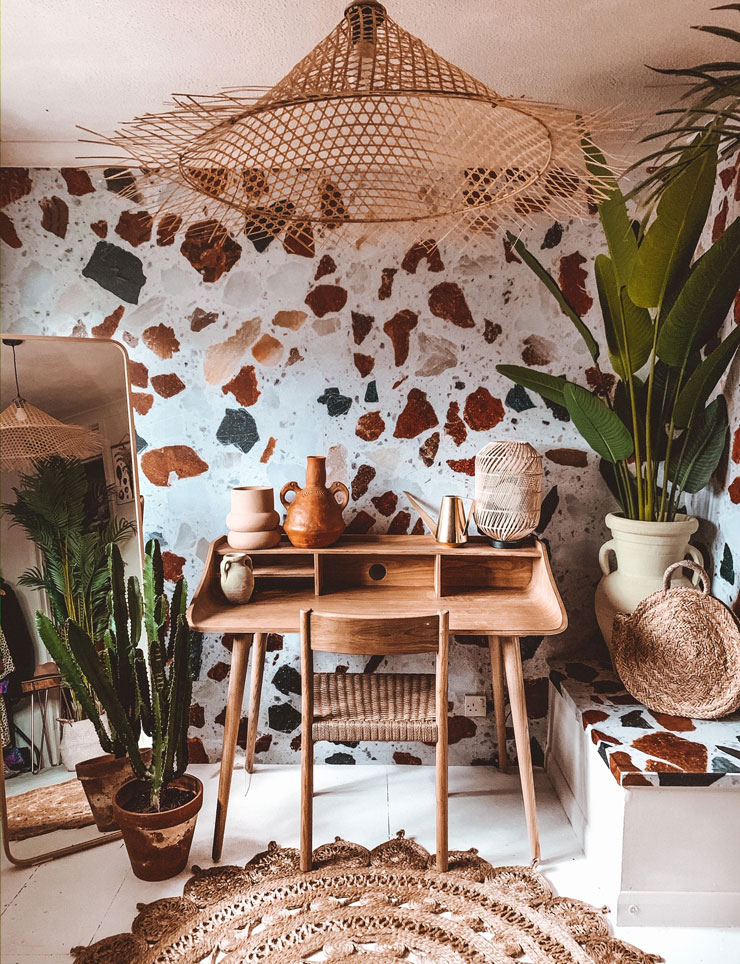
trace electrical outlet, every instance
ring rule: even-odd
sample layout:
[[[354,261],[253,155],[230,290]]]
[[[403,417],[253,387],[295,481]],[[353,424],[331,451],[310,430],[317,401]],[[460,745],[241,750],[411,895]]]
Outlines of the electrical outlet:
[[[465,695],[464,700],[464,715],[469,718],[486,717],[486,697],[475,695]]]

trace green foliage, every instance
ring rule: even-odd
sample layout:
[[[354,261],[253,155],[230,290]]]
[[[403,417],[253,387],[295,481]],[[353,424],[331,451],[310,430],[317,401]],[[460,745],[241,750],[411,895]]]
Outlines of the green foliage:
[[[643,141],[660,143],[658,149],[650,152],[633,166],[637,168],[647,166],[650,172],[633,192],[651,200],[662,195],[691,162],[684,149],[688,139],[712,132],[716,137],[716,143],[712,144],[706,139],[702,139],[701,151],[716,154],[723,159],[733,156],[740,148],[740,60],[726,60],[699,64],[691,68],[669,69],[651,68],[657,73],[678,79],[687,86],[681,98],[682,105],[659,112],[659,116],[670,118],[668,126],[647,136]],[[705,25],[691,28],[740,44],[740,32],[721,26]],[[729,3],[713,8],[719,11],[726,10],[740,15],[740,3]]]
[[[625,199],[596,147],[584,142],[587,169],[614,188],[598,207],[609,255],[599,254],[595,260],[595,274],[609,357],[618,380],[613,397],[601,398],[567,379],[517,366],[497,365],[497,371],[548,400],[565,406],[576,428],[602,460],[602,474],[628,518],[650,521],[671,521],[680,509],[681,494],[697,492],[707,484],[720,459],[728,432],[726,405],[721,398],[704,407],[740,347],[740,328],[734,330],[702,360],[701,350],[722,326],[740,285],[740,219],[735,220],[707,252],[691,264],[707,221],[716,172],[719,138],[709,130],[683,149],[681,168],[662,191],[656,211],[635,231]],[[553,278],[519,240],[515,250],[545,286],[588,343],[589,331],[570,306]],[[598,374],[599,350],[588,346]]]
[[[135,531],[135,525],[128,520],[116,518],[100,522],[109,495],[104,487],[90,487],[82,461],[55,456],[34,461],[33,473],[21,475],[19,487],[14,489],[16,502],[3,505],[3,509],[40,549],[42,566],[30,568],[19,579],[20,584],[45,593],[48,598],[54,624],[61,631],[67,620],[73,620],[87,632],[101,649],[106,625],[106,598],[110,585],[107,562],[108,548],[125,542]]]
[[[72,620],[66,620],[61,633],[46,616],[37,612],[37,625],[43,640],[59,665],[66,683],[73,689],[81,703],[89,710],[104,749],[129,756],[136,777],[149,784],[153,806],[159,809],[163,789],[186,769],[188,761],[187,734],[192,688],[190,665],[195,634],[190,632],[186,619],[187,587],[184,579],[178,580],[170,602],[164,591],[164,576],[160,545],[154,539],[146,545],[142,598],[139,580],[132,576],[125,582],[123,565],[118,547],[111,546],[109,553],[111,588],[107,598],[108,627],[105,633],[105,658],[101,659],[91,636]],[[152,740],[152,758],[150,766],[145,764],[139,749],[139,737],[142,729]],[[110,738],[105,732],[95,706],[96,701],[104,708],[111,730]],[[140,646],[142,622],[146,628],[146,655]]]

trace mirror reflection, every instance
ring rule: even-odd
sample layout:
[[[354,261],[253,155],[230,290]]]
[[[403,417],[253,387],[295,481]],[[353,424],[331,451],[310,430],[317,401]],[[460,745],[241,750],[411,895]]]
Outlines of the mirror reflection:
[[[106,340],[19,336],[3,339],[0,349],[1,578],[0,711],[9,857],[24,862],[60,848],[88,845],[104,831],[116,829],[107,813],[92,814],[100,761],[85,771],[86,762],[104,754],[99,733],[79,699],[63,684],[59,669],[39,634],[39,612],[58,630],[69,617],[84,628],[102,654],[107,617],[106,598],[110,584],[107,559],[110,545],[118,546],[128,574],[141,572],[138,492],[126,356],[122,346]]]

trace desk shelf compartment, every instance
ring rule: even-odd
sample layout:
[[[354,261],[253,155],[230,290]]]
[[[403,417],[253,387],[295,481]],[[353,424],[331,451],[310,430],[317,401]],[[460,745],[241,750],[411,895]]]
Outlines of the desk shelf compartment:
[[[526,590],[532,582],[534,559],[530,556],[502,556],[472,553],[468,555],[440,555],[438,565],[437,594],[441,597],[448,597],[458,595],[470,595],[479,592],[485,595],[490,595],[491,590]]]
[[[343,554],[326,553],[317,555],[317,595],[329,595],[333,592],[356,589],[400,589],[433,591],[435,583],[435,557],[431,554],[407,554],[385,553],[380,550],[365,553]]]

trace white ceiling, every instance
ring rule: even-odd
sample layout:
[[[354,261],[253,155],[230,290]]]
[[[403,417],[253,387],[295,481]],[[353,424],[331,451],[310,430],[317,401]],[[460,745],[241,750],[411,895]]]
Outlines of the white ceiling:
[[[73,165],[79,156],[95,151],[77,143],[76,123],[104,132],[139,113],[159,110],[172,91],[202,93],[236,85],[272,85],[338,23],[346,0],[2,0],[2,159],[5,164],[27,166]],[[733,44],[689,29],[691,24],[714,22],[736,27],[737,14],[710,11],[716,0],[439,0],[387,0],[388,14],[439,52],[502,93],[553,101],[585,110],[620,105],[632,116],[651,115],[656,108],[673,103],[676,88],[647,70],[644,65],[683,66],[727,56]]]
[[[30,403],[62,421],[67,421],[75,416],[115,403],[123,408],[128,406],[127,384],[123,351],[113,342],[84,339],[46,337],[28,339],[15,349],[21,395]],[[0,410],[4,410],[16,395],[12,348],[0,343]]]

